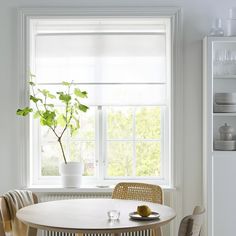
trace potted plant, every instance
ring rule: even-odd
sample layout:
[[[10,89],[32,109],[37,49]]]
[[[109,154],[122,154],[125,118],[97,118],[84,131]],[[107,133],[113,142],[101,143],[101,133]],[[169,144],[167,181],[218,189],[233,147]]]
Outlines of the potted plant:
[[[58,142],[64,162],[60,165],[60,171],[62,178],[62,185],[65,187],[79,187],[81,183],[81,178],[83,171],[83,163],[79,162],[68,162],[64,149],[62,141],[62,138],[66,131],[69,129],[71,136],[76,135],[80,127],[79,116],[81,112],[86,112],[88,109],[88,107],[80,102],[80,99],[87,98],[87,91],[82,91],[77,87],[72,88],[73,83],[65,82],[63,80],[62,85],[66,88],[62,91],[58,91],[55,95],[46,89],[39,89],[34,82],[35,75],[30,74],[30,79],[29,84],[31,91],[30,97],[29,97],[32,102],[32,106],[17,110],[17,115],[26,116],[32,113],[34,118],[40,120],[40,125],[49,127],[49,128],[56,138]],[[63,104],[62,109],[59,110],[57,104]]]

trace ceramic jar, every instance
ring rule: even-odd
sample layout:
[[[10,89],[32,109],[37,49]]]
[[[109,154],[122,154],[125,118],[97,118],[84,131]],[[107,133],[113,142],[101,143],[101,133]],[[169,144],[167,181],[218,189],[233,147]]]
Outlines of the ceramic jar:
[[[234,130],[233,127],[229,126],[226,122],[224,125],[219,128],[220,136],[220,140],[226,140],[224,141],[232,140],[233,138],[233,134]]]

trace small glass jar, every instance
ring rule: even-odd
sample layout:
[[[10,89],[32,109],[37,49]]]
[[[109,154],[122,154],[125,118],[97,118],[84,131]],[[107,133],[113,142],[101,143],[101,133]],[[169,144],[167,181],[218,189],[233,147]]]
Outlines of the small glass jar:
[[[121,213],[117,210],[110,210],[106,213],[108,214],[108,219],[111,220],[119,220],[120,214]]]
[[[224,36],[224,31],[222,27],[222,19],[220,18],[216,18],[213,23],[212,27],[209,33],[210,36]]]

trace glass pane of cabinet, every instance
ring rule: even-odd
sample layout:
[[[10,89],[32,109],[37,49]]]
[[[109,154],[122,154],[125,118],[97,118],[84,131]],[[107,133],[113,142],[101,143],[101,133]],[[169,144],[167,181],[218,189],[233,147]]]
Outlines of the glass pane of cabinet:
[[[236,150],[236,138],[235,134],[236,126],[236,41],[230,40],[226,40],[225,41],[223,37],[222,40],[217,40],[212,42],[212,60],[213,92],[213,149],[221,151],[232,151]]]

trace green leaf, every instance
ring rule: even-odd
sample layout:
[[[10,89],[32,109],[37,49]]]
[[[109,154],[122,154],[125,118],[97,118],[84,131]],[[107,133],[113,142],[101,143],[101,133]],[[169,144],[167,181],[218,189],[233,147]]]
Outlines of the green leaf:
[[[62,92],[58,93],[59,95],[59,99],[63,102],[67,103],[71,100],[71,96],[68,94],[66,94]]]
[[[52,99],[55,99],[57,97],[49,92],[47,96]]]
[[[83,98],[87,98],[87,92],[85,91],[81,91],[80,89],[76,88],[74,90],[74,94],[79,97]]]
[[[42,102],[42,99],[35,97],[31,95],[30,96],[30,100],[31,100],[35,103],[39,102],[38,101]]]
[[[56,114],[55,111],[51,111],[47,110],[46,111],[42,113],[42,116],[40,120],[41,125],[45,126],[49,126],[49,127],[53,125],[54,125],[55,121]]]
[[[89,109],[86,105],[80,104],[79,105],[79,110],[83,111],[84,112],[85,112]]]
[[[35,111],[33,118],[35,119],[40,117],[40,112],[38,110],[36,113]]]
[[[22,109],[18,109],[16,113],[17,115],[24,116],[28,115],[29,113],[33,111],[33,109],[28,107],[26,107]]]
[[[35,75],[30,72],[29,75],[31,77],[36,77],[36,75]]]
[[[72,137],[76,135],[78,133],[78,129],[74,126],[71,124],[69,126],[70,130],[70,134]]]
[[[54,107],[54,104],[45,104],[45,105],[50,107]]]
[[[49,92],[48,90],[44,89],[43,90],[39,89],[38,90],[39,92],[45,96],[48,96]]]
[[[48,97],[52,99],[56,98],[56,96],[49,92],[51,91],[44,89],[42,90],[38,89],[38,91],[46,97]]]
[[[35,86],[36,84],[34,82],[30,81],[29,83],[31,86]]]
[[[61,126],[64,127],[66,124],[66,117],[62,114],[60,114],[57,119],[57,123]]]
[[[80,124],[79,119],[74,116],[73,115],[74,122],[75,120],[76,128],[79,129],[80,128]]]
[[[62,85],[69,86],[71,85],[71,83],[64,81],[62,81]]]

